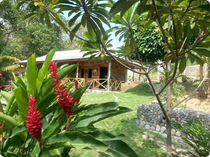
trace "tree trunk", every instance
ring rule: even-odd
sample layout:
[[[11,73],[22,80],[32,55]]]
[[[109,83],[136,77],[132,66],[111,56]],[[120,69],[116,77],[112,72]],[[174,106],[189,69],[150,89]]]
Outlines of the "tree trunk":
[[[167,135],[167,157],[172,157],[172,145],[171,130],[171,84],[169,84],[167,88],[167,111],[168,119],[166,119]],[[169,73],[171,70],[171,62],[169,62],[167,66],[167,69]]]
[[[208,85],[208,98],[210,95],[210,62],[206,63],[208,64],[207,71]]]
[[[199,96],[200,98],[204,98],[205,96],[204,85],[202,84],[199,89]],[[203,74],[203,67],[204,66],[200,65],[200,81],[202,81],[204,77]]]

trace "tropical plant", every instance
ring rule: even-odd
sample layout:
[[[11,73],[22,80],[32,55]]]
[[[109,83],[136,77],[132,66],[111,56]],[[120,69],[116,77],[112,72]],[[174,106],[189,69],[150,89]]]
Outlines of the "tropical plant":
[[[75,88],[72,88],[74,84],[72,84],[67,87],[61,81],[66,75],[74,70],[77,65],[64,65],[58,68],[55,62],[51,60],[56,50],[55,48],[48,53],[45,61],[39,70],[36,65],[35,54],[30,57],[27,63],[26,71],[25,75],[18,77],[13,83],[14,89],[11,94],[1,90],[1,110],[0,114],[1,128],[1,145],[0,154],[4,156],[31,156],[35,157],[56,156],[70,156],[70,151],[73,152],[78,149],[90,149],[96,151],[99,155],[114,156],[137,156],[135,152],[125,143],[121,139],[105,131],[99,129],[94,126],[95,123],[109,117],[129,111],[128,108],[118,106],[118,104],[114,102],[99,104],[81,105],[79,101],[86,88],[87,87],[79,88],[77,82],[75,83]],[[49,66],[50,72],[48,69]]]
[[[210,132],[207,127],[205,123],[196,121],[188,121],[187,123],[182,125],[178,123],[174,123],[174,126],[178,129],[182,131],[186,136],[182,138],[186,144],[190,145],[194,150],[196,152],[190,152],[193,156],[206,157],[210,155]]]
[[[209,56],[210,50],[208,47],[209,43],[206,39],[210,34],[209,29],[210,5],[208,1],[201,0],[195,1],[180,0],[180,1],[145,0],[140,1],[138,0],[119,0],[115,3],[111,0],[75,0],[71,1],[67,0],[53,1],[30,1],[20,1],[24,4],[28,6],[30,10],[27,17],[31,20],[35,16],[40,18],[40,21],[44,21],[48,26],[50,23],[49,16],[60,25],[65,31],[78,38],[84,41],[87,41],[91,43],[100,44],[103,50],[102,52],[116,60],[125,67],[135,72],[146,76],[153,90],[154,95],[157,99],[167,123],[167,148],[168,156],[171,156],[171,111],[170,88],[178,74],[183,72],[186,66],[187,59],[193,63],[195,61],[200,64],[205,64],[201,56]],[[164,51],[168,53],[164,57],[164,65],[167,65],[167,69],[165,72],[166,76],[163,87],[160,91],[156,91],[148,74],[153,70],[144,66],[140,58],[137,62],[141,64],[142,72],[137,71],[131,67],[123,64],[123,63],[110,53],[103,41],[103,37],[106,32],[104,30],[103,24],[109,25],[107,17],[107,11],[106,7],[110,7],[109,19],[119,14],[121,18],[128,13],[132,12],[132,16],[146,14],[148,23],[144,26],[148,26],[152,23],[156,23],[161,34],[164,40]],[[93,42],[77,36],[76,32],[81,25],[86,26],[89,33],[97,38]],[[77,20],[77,25],[71,30],[62,22],[59,13],[66,10],[72,17],[69,22],[71,26]],[[167,110],[164,109],[160,96],[160,94],[167,88],[168,90]],[[134,48],[136,49],[135,45],[127,44],[131,47],[125,46],[125,48],[127,53]],[[132,43],[133,37],[127,38],[126,43]],[[132,32],[132,26],[126,25],[130,29],[122,29],[130,31],[125,34]],[[174,66],[170,69],[170,63],[173,62]],[[135,8],[132,11],[131,8]]]

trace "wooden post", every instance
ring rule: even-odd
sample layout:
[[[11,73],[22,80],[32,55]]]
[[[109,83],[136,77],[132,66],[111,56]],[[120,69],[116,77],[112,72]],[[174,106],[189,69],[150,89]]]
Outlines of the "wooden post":
[[[79,62],[77,62],[77,66],[76,73],[76,78],[78,79],[79,67]]]
[[[108,88],[107,86],[107,91],[111,90],[110,89],[110,85],[111,71],[111,62],[110,60],[108,67],[108,79],[107,84]]]

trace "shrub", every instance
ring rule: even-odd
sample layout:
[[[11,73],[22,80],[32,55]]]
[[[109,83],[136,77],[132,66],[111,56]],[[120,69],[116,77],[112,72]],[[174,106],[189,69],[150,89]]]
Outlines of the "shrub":
[[[194,152],[190,152],[193,156],[206,157],[209,155],[210,151],[210,133],[209,128],[206,128],[206,126],[204,123],[195,121],[190,122],[188,121],[187,123],[182,125],[178,123],[174,123],[174,126],[178,129],[180,129],[183,133],[187,135],[186,137],[182,137],[185,143],[189,145],[194,149],[195,153]]]
[[[21,76],[13,82],[14,88],[11,94],[1,90],[1,98],[5,103],[0,105],[1,109],[0,116],[0,131],[1,139],[0,154],[3,156],[22,156],[26,157],[31,156],[36,157],[63,156],[67,157],[77,149],[89,149],[94,151],[101,155],[110,156],[128,156],[137,157],[137,154],[125,143],[121,139],[103,130],[96,128],[94,124],[109,117],[130,111],[128,108],[118,106],[118,104],[114,102],[110,102],[101,104],[95,104],[83,105],[79,102],[82,95],[85,91],[86,87],[78,88],[77,82],[75,82],[75,89],[73,84],[67,87],[62,83],[61,79],[74,70],[77,65],[64,65],[57,69],[55,62],[50,62],[56,50],[54,49],[47,54],[46,59],[39,71],[37,67],[35,55],[33,55],[28,59],[25,75]],[[51,66],[49,71],[49,65]]]

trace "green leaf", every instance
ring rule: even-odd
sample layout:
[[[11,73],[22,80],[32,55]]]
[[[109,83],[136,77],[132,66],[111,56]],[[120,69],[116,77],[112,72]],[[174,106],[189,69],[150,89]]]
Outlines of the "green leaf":
[[[152,6],[153,5],[148,5],[147,2],[147,0],[145,0],[139,4],[137,8],[137,13],[140,15],[145,12],[150,10]]]
[[[74,25],[76,20],[78,19],[81,14],[81,12],[77,13],[74,17],[72,17],[69,22],[69,27],[73,26]]]
[[[12,105],[15,99],[15,96],[13,92],[12,94],[8,101],[7,102],[5,110],[5,113],[8,114],[8,113],[11,108],[12,107],[14,107]]]
[[[112,17],[113,16],[124,9],[126,8],[124,7],[126,6],[130,6],[131,7],[133,5],[140,0],[118,0],[113,6],[110,11],[109,13],[109,17]],[[127,11],[129,8],[129,7],[127,9],[126,7]],[[125,12],[125,11],[126,10],[122,11]]]
[[[27,131],[27,129],[25,125],[20,125],[22,126],[17,126],[12,129],[9,137],[7,138],[11,138],[15,136],[19,135]],[[20,137],[21,137],[21,136],[20,135]],[[24,139],[23,138],[23,140],[24,140]]]
[[[40,70],[39,71],[38,76],[36,82],[36,87],[38,92],[39,92],[42,85],[44,79],[48,73],[48,70],[50,62],[52,59],[57,49],[55,48],[53,49],[49,52],[48,53],[46,56],[45,62],[43,64]]]
[[[39,143],[37,141],[36,144],[33,150],[32,151],[31,156],[35,157],[39,157],[40,150]]]
[[[27,89],[28,95],[31,95],[31,93],[34,97],[36,93],[36,87],[37,71],[38,71],[36,63],[36,58],[34,53],[28,60],[26,70],[26,75],[28,83],[27,85]]]
[[[181,61],[179,67],[179,72],[182,73],[183,73],[186,67],[186,60],[185,56],[181,58]]]
[[[68,66],[67,66],[59,70],[58,75],[59,73],[59,78],[62,79],[67,75],[73,71],[75,68],[76,70],[77,64],[73,64]]]
[[[82,23],[81,22],[77,24],[72,30],[73,33],[76,34],[80,27]],[[71,42],[72,41],[74,37],[74,36],[71,32],[70,37]]]
[[[5,127],[10,129],[14,128],[14,127],[19,125],[19,123],[14,119],[16,118],[11,117],[6,115],[1,112],[0,113],[0,120],[4,121],[5,122],[4,125],[7,126]]]
[[[88,149],[86,148],[92,149],[94,150],[103,152],[107,150],[108,148],[108,146],[92,137],[93,136],[83,134],[78,132],[64,132],[57,134],[53,136],[49,139],[46,142],[43,146],[47,148],[54,149],[56,146],[57,148],[63,146],[69,147],[73,147],[77,149]],[[43,150],[45,150],[44,148]]]
[[[48,14],[45,14],[45,22],[48,28],[52,27],[51,26],[51,22]]]
[[[55,133],[59,131],[60,127],[59,124],[60,123],[56,121],[58,120],[55,120],[50,123],[48,125],[44,131],[43,131],[42,135],[42,139],[44,140],[55,134]]]
[[[9,93],[2,90],[1,91],[1,96],[7,101],[9,101],[11,99],[12,95]]]
[[[28,96],[25,90],[24,90],[20,87],[19,87],[14,90],[14,91],[16,99],[18,103],[18,110],[19,114],[22,119],[22,121],[25,120],[25,115],[27,114],[28,100]]]
[[[198,47],[193,50],[194,51],[200,55],[203,56],[210,57],[210,48],[206,47]]]
[[[118,154],[118,156],[136,157],[138,157],[138,156],[135,152],[135,151],[130,148],[126,143],[121,140],[115,139],[112,139],[108,140],[103,140],[104,143],[110,146],[110,147],[107,152],[109,152],[109,151],[115,154]]]
[[[50,93],[46,95],[41,101],[42,102],[39,102],[37,106],[38,106],[37,109],[41,112],[45,112],[45,111],[53,102],[54,99],[55,101],[56,95],[54,93]]]
[[[81,120],[78,120],[75,125],[76,125],[75,128],[84,127],[88,126],[100,121],[109,117],[123,113],[128,112],[131,110],[129,109],[124,107],[120,107],[114,110],[111,110],[98,114],[91,116],[85,117]]]
[[[210,4],[206,4],[204,5],[199,6],[197,7],[207,11],[210,11]]]
[[[202,58],[197,56],[193,54],[191,54],[197,63],[201,65],[205,65],[203,64],[205,63]],[[193,52],[194,52],[194,51],[193,50]]]

